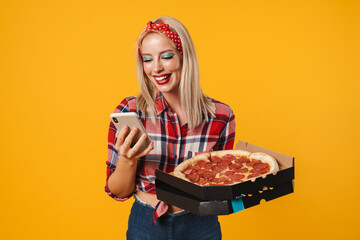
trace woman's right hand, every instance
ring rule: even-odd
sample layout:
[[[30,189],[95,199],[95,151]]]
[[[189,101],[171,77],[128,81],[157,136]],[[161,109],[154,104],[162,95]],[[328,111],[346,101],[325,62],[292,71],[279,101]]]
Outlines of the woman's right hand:
[[[133,163],[139,159],[140,158],[148,154],[154,147],[154,142],[151,141],[151,142],[145,150],[141,152],[139,152],[141,145],[144,143],[147,136],[145,133],[142,135],[133,147],[131,147],[131,144],[135,136],[138,131],[138,129],[134,127],[130,132],[128,135],[129,129],[129,127],[125,126],[120,130],[122,131],[116,133],[117,140],[115,146],[115,148],[118,152],[118,160]]]
[[[137,166],[137,160],[142,157],[148,154],[154,147],[154,143],[152,141],[149,145],[144,151],[140,152],[140,147],[144,142],[146,138],[146,134],[142,135],[133,147],[131,147],[131,143],[135,136],[138,131],[137,127],[130,130],[127,126],[122,129],[116,133],[117,141],[116,139],[115,148],[118,153],[118,158],[115,171],[111,174],[108,180],[108,185],[110,192],[119,197],[124,198],[130,196],[134,192],[135,186],[135,182]]]

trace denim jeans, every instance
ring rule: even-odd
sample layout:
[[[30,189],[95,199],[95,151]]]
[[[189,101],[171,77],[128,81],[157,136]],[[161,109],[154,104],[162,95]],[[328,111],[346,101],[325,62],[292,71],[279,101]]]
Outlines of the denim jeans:
[[[127,240],[221,240],[221,231],[217,216],[210,216],[202,217],[185,211],[177,213],[167,213],[156,220],[157,224],[154,226],[153,217],[153,213],[154,207],[143,202],[140,202],[135,196],[135,201],[132,207],[129,218],[127,234]]]

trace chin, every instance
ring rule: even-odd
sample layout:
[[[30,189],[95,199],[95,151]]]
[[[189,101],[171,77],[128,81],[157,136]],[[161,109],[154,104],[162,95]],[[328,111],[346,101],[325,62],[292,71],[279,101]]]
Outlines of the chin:
[[[172,91],[166,88],[158,88],[159,91],[164,94],[165,93],[169,93]]]

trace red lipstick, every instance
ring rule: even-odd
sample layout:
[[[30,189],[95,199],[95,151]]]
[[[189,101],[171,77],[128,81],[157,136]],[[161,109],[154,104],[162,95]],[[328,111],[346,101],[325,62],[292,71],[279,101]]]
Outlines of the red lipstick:
[[[168,83],[170,79],[171,75],[172,74],[163,74],[159,75],[153,75],[154,78],[157,83],[157,84],[162,85]]]

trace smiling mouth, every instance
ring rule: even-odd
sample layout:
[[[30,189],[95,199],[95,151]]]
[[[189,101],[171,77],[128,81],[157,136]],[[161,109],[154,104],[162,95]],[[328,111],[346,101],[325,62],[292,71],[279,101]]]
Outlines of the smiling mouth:
[[[154,75],[154,79],[155,79],[157,83],[161,85],[161,84],[165,84],[170,80],[171,74],[167,74],[167,75],[156,76],[156,78]]]

